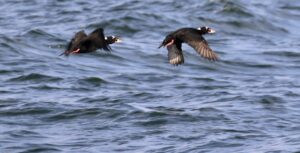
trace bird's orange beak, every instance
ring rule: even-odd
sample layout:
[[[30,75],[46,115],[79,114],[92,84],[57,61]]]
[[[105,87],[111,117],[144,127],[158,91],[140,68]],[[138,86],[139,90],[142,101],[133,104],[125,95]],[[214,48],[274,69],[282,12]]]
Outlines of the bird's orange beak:
[[[216,31],[210,28],[208,29],[208,33],[212,34],[216,32]]]

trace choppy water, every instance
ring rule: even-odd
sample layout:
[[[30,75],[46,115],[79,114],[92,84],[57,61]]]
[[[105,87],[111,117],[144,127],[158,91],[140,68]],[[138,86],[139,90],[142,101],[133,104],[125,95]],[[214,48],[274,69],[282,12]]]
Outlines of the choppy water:
[[[62,0],[23,0],[1,0],[0,5],[0,153],[11,153],[18,152],[27,153],[62,152],[73,153],[126,152],[131,153],[186,152],[295,152],[300,151],[300,38],[300,0],[255,0],[251,1],[243,0],[189,0],[185,1],[159,0],[146,1],[132,0],[89,1],[81,0],[68,1]],[[221,61],[214,63],[201,59],[189,46],[184,46],[186,64],[176,67],[168,64],[166,49],[156,49],[167,33],[182,27],[197,27],[206,25],[217,30],[217,34],[205,36],[211,47],[220,55]],[[84,30],[89,32],[98,27],[104,27],[106,35],[119,35],[124,39],[123,44],[112,45],[113,53],[99,51],[89,54],[71,56],[67,58],[58,55],[64,50],[66,44],[77,31]]]

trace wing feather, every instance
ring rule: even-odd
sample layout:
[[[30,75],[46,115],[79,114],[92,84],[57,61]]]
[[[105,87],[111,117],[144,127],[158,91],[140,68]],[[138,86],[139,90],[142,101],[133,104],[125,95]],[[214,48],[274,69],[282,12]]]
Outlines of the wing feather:
[[[199,34],[197,33],[189,33],[184,37],[183,36],[182,41],[186,43],[193,48],[198,53],[204,58],[214,61],[218,60],[218,57],[216,53],[212,51],[212,50],[209,46],[205,39]]]
[[[75,35],[67,45],[66,48],[65,52],[60,55],[66,55],[66,56],[72,51],[77,49],[79,44],[80,44],[81,41],[87,37],[86,33],[84,31],[80,31],[75,34]]]
[[[88,37],[91,39],[89,40],[92,40],[97,41],[93,43],[97,45],[95,46],[100,49],[102,49],[106,51],[111,51],[111,49],[109,45],[109,44],[106,43],[104,33],[103,31],[105,31],[101,28],[99,28],[97,29],[91,33]]]
[[[175,65],[179,65],[184,63],[184,58],[182,53],[181,44],[173,44],[167,47],[168,51],[168,55],[169,63]]]

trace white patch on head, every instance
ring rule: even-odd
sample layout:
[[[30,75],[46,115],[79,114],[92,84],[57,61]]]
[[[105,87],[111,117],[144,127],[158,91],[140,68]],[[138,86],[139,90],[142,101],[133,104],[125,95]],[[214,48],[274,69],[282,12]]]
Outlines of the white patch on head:
[[[198,30],[202,30],[203,27],[200,27],[198,28],[196,29]],[[209,29],[206,25],[204,28],[207,30]]]
[[[105,37],[105,41],[106,40],[109,38]]]
[[[115,39],[117,37],[113,36],[112,35],[112,39]]]

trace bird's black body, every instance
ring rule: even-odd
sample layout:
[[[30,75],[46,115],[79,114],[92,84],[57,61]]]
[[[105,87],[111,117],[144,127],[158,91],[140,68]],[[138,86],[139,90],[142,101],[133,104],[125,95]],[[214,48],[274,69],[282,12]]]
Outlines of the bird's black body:
[[[117,42],[118,42],[119,38],[117,37],[111,36],[105,37],[102,28],[98,28],[88,35],[86,35],[84,31],[77,32],[72,40],[68,43],[66,51],[61,55],[68,55],[74,53],[87,53],[95,51],[98,49],[102,49],[106,51],[111,51],[111,49],[109,45],[114,43]]]
[[[198,29],[192,28],[182,28],[175,31],[166,36],[159,48],[163,46],[168,48],[168,53],[169,63],[176,65],[183,64],[184,60],[182,52],[182,43],[186,43],[196,50],[201,56],[209,60],[213,60],[214,61],[218,59],[217,55],[211,50],[206,41],[202,36],[203,35],[208,33],[212,33],[215,32],[211,29],[207,27],[202,27]]]

